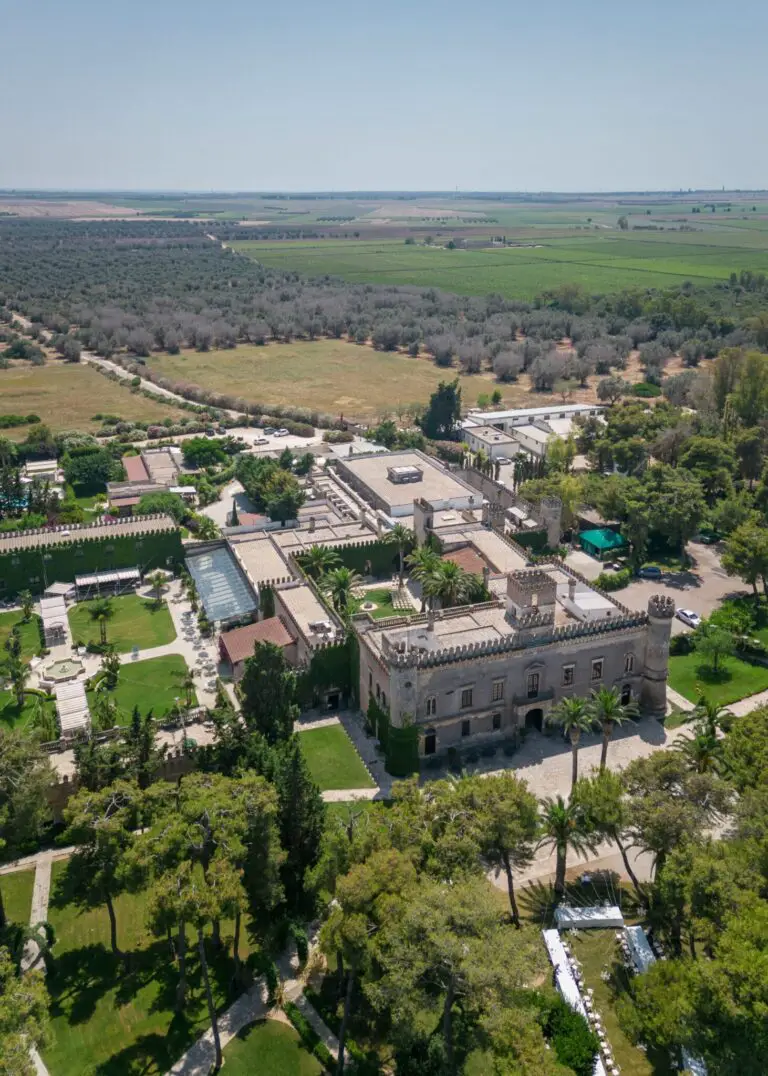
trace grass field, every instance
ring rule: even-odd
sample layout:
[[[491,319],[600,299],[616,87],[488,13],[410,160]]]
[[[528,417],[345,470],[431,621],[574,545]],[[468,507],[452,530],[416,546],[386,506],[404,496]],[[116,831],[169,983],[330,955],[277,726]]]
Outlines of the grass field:
[[[121,665],[117,687],[109,693],[118,708],[118,724],[128,724],[133,710],[137,705],[142,716],[151,710],[158,719],[174,708],[176,698],[187,699],[182,684],[188,670],[187,664],[181,655],[172,654],[137,662],[126,662]],[[88,695],[89,704],[93,706],[95,693],[91,691]],[[196,706],[196,697],[193,692],[192,704]]]
[[[11,922],[19,924],[28,924],[30,918],[35,870],[23,870],[0,876],[0,890],[7,919]]]
[[[721,669],[716,675],[704,666],[699,655],[694,652],[687,655],[671,656],[669,662],[669,685],[691,702],[697,702],[703,693],[712,704],[727,705],[754,694],[768,689],[768,668],[748,663],[736,657],[721,659]]]
[[[42,645],[40,634],[40,618],[34,614],[29,621],[23,622],[21,611],[11,611],[0,614],[0,673],[4,667],[7,656],[5,645],[14,626],[18,623],[20,627],[21,647],[21,656],[27,662],[39,651]]]
[[[578,935],[572,934],[570,938],[574,954],[582,964],[583,975],[586,985],[594,990],[594,1003],[603,1020],[607,1038],[623,1076],[671,1076],[674,1071],[665,1057],[648,1055],[636,1048],[621,1029],[615,1010],[615,990],[622,992],[626,990],[628,980],[622,967],[615,971],[613,982],[606,983],[600,978],[605,966],[612,970],[616,964],[617,944],[612,930],[592,930]]]
[[[48,979],[51,1007],[53,1042],[43,1055],[51,1076],[163,1076],[208,1025],[207,1007],[191,930],[189,936],[190,992],[186,1009],[179,1016],[173,1013],[176,967],[169,958],[167,940],[154,938],[146,928],[147,894],[121,895],[115,902],[119,946],[132,954],[130,968],[126,973],[109,949],[109,921],[104,905],[82,912],[56,897],[56,883],[67,866],[61,862],[53,864],[52,895],[49,918],[56,932],[55,974]],[[232,999],[227,995],[232,965],[208,952],[216,1007],[222,1008]],[[232,931],[223,924],[225,942]]]
[[[195,383],[205,388],[238,396],[257,403],[302,406],[324,412],[368,419],[412,403],[426,403],[439,382],[455,378],[458,370],[438,368],[428,357],[413,358],[397,352],[382,352],[344,341],[319,339],[260,347],[244,345],[232,350],[211,351],[207,353],[185,352],[178,355],[156,354],[149,361],[154,370],[171,379]],[[534,406],[551,402],[551,394],[530,393],[524,384],[499,385],[490,373],[459,377],[465,403],[473,406],[480,393],[490,394],[497,386],[502,392],[505,405]]]
[[[391,590],[387,588],[365,590],[363,597],[358,599],[353,599],[353,612],[358,612],[363,604],[370,602],[374,603],[376,608],[372,610],[366,610],[372,618],[377,619],[388,617],[409,615],[394,607],[391,600]],[[411,613],[417,612],[414,608]]]
[[[112,604],[114,615],[107,623],[107,639],[115,648],[118,653],[130,652],[133,646],[145,649],[171,643],[177,636],[167,605],[157,606],[153,600],[132,594],[114,598]],[[80,602],[68,612],[73,641],[98,643],[100,639],[100,625],[90,617],[90,610],[94,607],[94,602]]]
[[[322,791],[337,789],[372,788],[374,784],[349,738],[341,725],[331,725],[300,733],[300,742],[312,777]]]
[[[295,270],[310,276],[337,275],[351,282],[423,285],[469,295],[501,294],[509,298],[529,299],[565,283],[577,283],[590,293],[610,293],[626,288],[661,288],[689,281],[705,284],[727,279],[731,272],[746,269],[768,272],[768,234],[755,229],[724,229],[718,231],[621,233],[615,230],[602,232],[591,229],[554,237],[545,234],[539,239],[515,240],[521,245],[448,250],[437,240],[434,245],[406,245],[402,239],[361,240],[336,238],[290,241],[253,240],[234,243],[233,247],[268,266]]]
[[[36,697],[31,694],[25,693],[24,704],[21,709],[17,706],[15,693],[11,690],[2,690],[0,694],[0,724],[10,727],[23,728],[31,725],[35,712]],[[46,710],[55,711],[55,705],[52,701],[45,704]]]
[[[102,424],[92,419],[96,413],[117,415],[122,418],[141,421],[160,422],[167,417],[178,419],[183,413],[179,409],[155,402],[110,380],[87,365],[49,361],[45,366],[11,364],[7,370],[0,370],[0,395],[3,413],[36,414],[55,432],[66,430],[96,431]],[[3,432],[5,436],[19,441],[26,436],[29,427],[18,427]]]
[[[275,1020],[266,1020],[252,1024],[243,1029],[225,1049],[224,1056],[227,1076],[319,1076],[323,1071],[321,1064],[302,1045],[298,1035],[293,1028]]]

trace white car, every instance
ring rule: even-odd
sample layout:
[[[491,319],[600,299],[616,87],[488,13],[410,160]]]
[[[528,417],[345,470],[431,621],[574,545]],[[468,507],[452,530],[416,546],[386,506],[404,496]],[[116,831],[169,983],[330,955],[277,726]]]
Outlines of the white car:
[[[259,437],[254,440],[254,445],[267,445],[270,443],[268,437]]]
[[[274,436],[279,437],[289,436],[289,430],[285,428],[280,428],[275,431]]]
[[[698,627],[701,622],[701,617],[694,611],[686,609],[678,609],[676,612],[676,616],[681,622],[694,629]]]

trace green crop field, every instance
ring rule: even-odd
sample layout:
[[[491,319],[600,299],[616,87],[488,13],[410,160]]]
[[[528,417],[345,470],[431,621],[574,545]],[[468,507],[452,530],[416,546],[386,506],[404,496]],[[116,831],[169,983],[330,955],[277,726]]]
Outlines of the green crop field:
[[[466,295],[498,293],[510,298],[528,299],[565,283],[578,283],[591,293],[610,293],[626,288],[662,288],[687,282],[714,284],[745,268],[768,273],[768,223],[764,220],[712,223],[690,232],[676,230],[619,232],[614,226],[578,225],[563,233],[569,222],[561,212],[554,212],[546,225],[540,211],[525,225],[518,217],[517,226],[537,229],[519,236],[508,236],[509,245],[447,249],[444,245],[452,233],[448,224],[429,246],[420,241],[407,245],[402,238],[362,239],[333,237],[301,240],[247,240],[233,243],[234,248],[268,266],[298,271],[310,276],[336,275],[352,282],[433,286]],[[489,225],[486,239],[474,235],[470,242],[483,243],[503,228]],[[548,226],[559,233],[546,232]]]

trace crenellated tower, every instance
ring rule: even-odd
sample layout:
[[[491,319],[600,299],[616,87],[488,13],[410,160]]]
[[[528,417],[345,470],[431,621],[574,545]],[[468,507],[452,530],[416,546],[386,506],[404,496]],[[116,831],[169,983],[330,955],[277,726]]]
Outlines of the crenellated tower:
[[[648,626],[644,669],[640,700],[643,712],[661,719],[666,713],[666,686],[668,677],[669,651],[672,623],[675,613],[675,602],[669,595],[655,594],[648,601]]]

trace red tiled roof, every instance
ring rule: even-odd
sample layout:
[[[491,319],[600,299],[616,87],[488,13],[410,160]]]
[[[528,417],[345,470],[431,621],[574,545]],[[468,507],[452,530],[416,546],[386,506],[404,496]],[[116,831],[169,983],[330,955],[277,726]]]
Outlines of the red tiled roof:
[[[441,559],[453,562],[466,571],[476,575],[482,576],[484,568],[489,567],[488,563],[472,546],[465,546],[454,551],[443,554]]]
[[[149,481],[149,474],[143,461],[141,456],[123,456],[122,461],[128,482],[145,482]]]
[[[223,633],[220,637],[220,645],[230,663],[234,664],[245,659],[253,654],[254,647],[257,642],[270,642],[282,647],[289,646],[296,641],[286,627],[281,618],[276,616]]]

